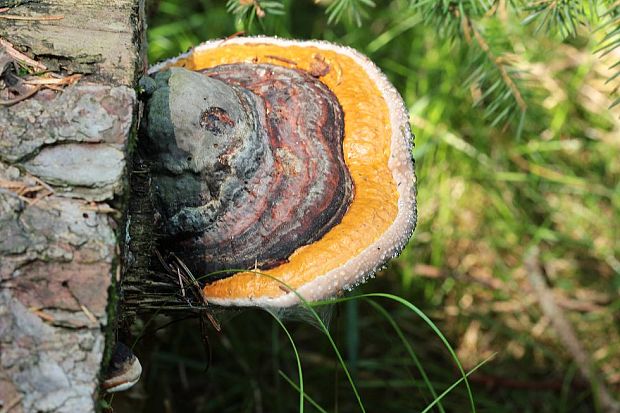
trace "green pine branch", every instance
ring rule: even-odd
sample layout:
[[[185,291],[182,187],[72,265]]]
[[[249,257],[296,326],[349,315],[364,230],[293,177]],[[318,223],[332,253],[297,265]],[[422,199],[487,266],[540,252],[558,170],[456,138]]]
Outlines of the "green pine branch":
[[[326,9],[328,17],[328,24],[337,23],[341,21],[344,16],[346,16],[350,22],[354,23],[360,28],[363,20],[368,18],[368,8],[376,7],[374,1],[370,0],[332,0]]]
[[[272,16],[284,15],[284,6],[281,0],[270,1],[250,0],[227,0],[226,8],[228,12],[236,16],[238,20],[244,24],[244,27],[250,28],[256,20],[260,20],[269,15]]]
[[[514,44],[507,30],[506,20],[511,19],[521,22],[523,26],[532,26],[534,32],[557,35],[564,39],[577,36],[581,29],[592,31],[591,27],[598,25],[598,30],[607,31],[597,51],[603,56],[620,47],[620,0],[602,2],[577,0],[410,0],[410,6],[415,14],[419,15],[423,25],[434,28],[441,39],[465,50],[469,57],[469,75],[464,86],[477,90],[474,104],[482,108],[485,116],[493,126],[514,124],[517,138],[521,135],[530,94],[524,80],[524,73],[515,65],[510,57],[514,49]],[[326,6],[327,24],[339,24],[344,18],[360,27],[364,20],[369,18],[369,9],[377,6],[373,0],[314,0],[318,5]],[[283,1],[241,0],[228,0],[226,7],[249,27],[256,21],[270,15],[279,15],[284,13]],[[620,59],[613,66],[617,71],[608,81],[613,81],[620,77]],[[620,104],[620,97],[613,104]]]
[[[539,0],[524,5],[523,10],[527,15],[523,20],[523,24],[536,24],[535,32],[558,33],[563,39],[577,35],[578,28],[586,25],[596,19],[597,15],[595,2],[585,2],[581,0]]]
[[[606,36],[602,39],[596,52],[600,53],[601,57],[607,55],[620,48],[620,0],[617,0],[613,2],[609,2],[608,9],[602,16],[603,20],[597,29],[606,32]],[[615,69],[615,74],[610,77],[607,81],[607,83],[617,81],[620,77],[620,57],[612,64],[611,69]],[[614,100],[611,106],[612,108],[620,103],[620,96]],[[614,89],[613,93],[618,94],[620,85]]]
[[[421,0],[411,2],[413,9],[421,14],[424,24],[436,28],[438,35],[444,40],[466,48],[469,55],[469,71],[470,75],[465,83],[466,86],[475,88],[480,92],[474,104],[483,108],[485,117],[489,119],[493,126],[510,121],[514,118],[518,119],[516,136],[520,136],[527,107],[521,73],[506,56],[512,49],[512,43],[500,19],[494,16],[499,11],[500,3],[479,0],[441,1]],[[514,7],[517,5],[513,2],[509,6]]]

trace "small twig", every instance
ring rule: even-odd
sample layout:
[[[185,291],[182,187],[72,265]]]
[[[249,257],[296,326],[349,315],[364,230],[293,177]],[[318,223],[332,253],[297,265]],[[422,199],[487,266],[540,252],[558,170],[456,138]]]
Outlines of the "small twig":
[[[23,83],[31,85],[44,85],[49,87],[51,85],[70,85],[76,83],[83,76],[80,74],[74,74],[69,76],[58,78],[57,77],[45,78],[38,77],[29,79],[24,79]]]
[[[4,15],[0,15],[0,19],[14,20],[29,21],[48,21],[59,20],[64,19],[64,16],[59,15],[41,16],[24,16],[10,15],[6,15],[2,14]]]
[[[7,54],[8,54],[14,59],[28,66],[30,66],[41,71],[45,71],[48,69],[44,65],[34,60],[22,53],[16,50],[10,42],[5,40],[0,37],[0,46],[4,48]]]
[[[211,324],[215,329],[217,332],[221,332],[222,330],[220,323],[219,323],[211,313],[205,310],[205,312]]]
[[[205,305],[209,305],[203,291],[193,274],[185,264],[176,254],[172,253],[171,254],[176,260],[183,269],[186,275],[191,279],[193,286],[197,289],[198,293]]]
[[[54,191],[52,187],[45,182],[39,178],[35,176],[32,176],[32,177],[37,183],[43,187],[48,191],[52,193],[54,193]]]
[[[42,199],[54,193],[50,186],[36,177],[32,176],[32,177],[39,185],[27,186],[24,182],[16,181],[0,180],[0,188],[5,189],[12,192],[28,205],[28,207],[33,206]],[[40,191],[42,189],[46,189],[48,192],[38,196],[33,199],[26,197],[26,195]]]
[[[29,202],[28,203],[30,208],[39,202],[43,199],[49,196],[54,194],[55,192],[52,187],[40,179],[35,176],[31,176],[39,185],[35,186],[35,188],[41,188],[46,190],[47,192],[43,193],[43,194],[38,196],[33,200]]]
[[[225,40],[227,40],[241,36],[245,35],[245,31],[241,30],[242,31],[238,31],[228,36],[227,36]]]
[[[193,274],[181,259],[175,254],[171,252],[171,254],[177,261],[191,280],[193,285],[196,289],[197,293],[201,298],[205,306],[208,306],[208,302],[203,290]],[[210,312],[205,310],[205,314],[217,332],[221,331],[221,327],[219,323],[213,316]]]
[[[614,399],[604,381],[599,376],[594,367],[589,355],[579,340],[575,331],[560,308],[556,303],[553,294],[547,285],[541,271],[541,267],[538,259],[539,251],[537,247],[532,247],[525,255],[524,263],[527,270],[529,281],[538,298],[539,304],[544,315],[550,319],[553,326],[562,343],[572,356],[579,369],[584,377],[589,380],[596,398],[600,403],[605,412],[612,413],[616,413],[620,412],[620,403]]]
[[[168,263],[166,263],[161,254],[155,247],[154,249],[153,249],[156,256],[160,262],[162,266],[167,272],[171,273],[174,271]]]
[[[37,315],[40,318],[46,321],[50,322],[54,322],[55,320],[54,316],[45,312],[40,308],[34,307],[30,308],[30,310],[33,314]]]
[[[97,324],[98,322],[97,318],[95,316],[84,304],[80,304],[80,307],[83,312],[87,317],[93,324]]]
[[[52,85],[45,85],[45,88],[51,90],[58,92],[60,92],[64,89],[60,86]]]
[[[107,214],[120,214],[120,211],[105,204],[101,205],[92,205],[88,204],[90,205],[82,205],[79,209],[86,211],[90,211],[98,213]]]
[[[7,100],[0,100],[0,105],[3,106],[11,106],[29,98],[35,95],[42,87],[43,86],[39,85],[35,87],[35,88],[28,92],[13,99]]]
[[[479,45],[489,58],[496,66],[499,71],[501,76],[510,89],[521,111],[526,111],[527,106],[522,96],[520,91],[506,69],[506,65],[492,53],[489,46],[479,32],[469,22],[473,32],[474,37]]]
[[[472,35],[479,47],[482,49],[489,59],[496,67],[500,73],[500,75],[511,91],[521,111],[526,111],[527,105],[522,96],[520,91],[506,69],[506,64],[500,57],[496,57],[494,53],[491,50],[489,45],[479,32],[474,26],[471,20],[467,15],[465,18],[460,20],[465,39],[468,44],[472,44]],[[458,17],[460,17],[458,10],[454,13]]]
[[[34,186],[29,186],[31,187],[25,186],[24,186],[18,190],[18,195],[23,196],[35,192],[37,192],[45,187],[41,186],[42,185],[36,185]]]
[[[268,58],[282,62],[287,63],[294,66],[297,66],[297,63],[294,61],[290,59],[274,55],[265,55],[266,58]]]
[[[20,189],[20,190],[24,187],[24,183],[18,181],[14,181],[6,180],[0,178],[0,188],[6,189],[9,190],[15,190]]]
[[[7,7],[3,7],[5,8],[0,8],[0,13],[3,13],[9,10],[11,8]]]
[[[181,276],[179,267],[177,267],[177,273],[180,287],[181,287],[182,296],[185,298],[186,296],[184,285],[182,281],[182,277]]]
[[[28,207],[32,207],[45,198],[53,194],[55,192],[51,191],[50,191],[43,193],[44,194],[38,196],[28,204]]]
[[[231,39],[233,39],[237,37],[243,36],[245,35],[245,31],[239,31],[232,34],[221,40],[220,45]]]

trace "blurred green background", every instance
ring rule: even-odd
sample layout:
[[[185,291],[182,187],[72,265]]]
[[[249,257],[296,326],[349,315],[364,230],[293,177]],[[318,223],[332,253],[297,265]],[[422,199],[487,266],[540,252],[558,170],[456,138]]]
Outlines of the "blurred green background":
[[[425,312],[450,341],[466,371],[495,355],[470,377],[476,408],[482,412],[580,412],[607,411],[594,395],[599,389],[580,372],[563,336],[542,308],[532,285],[532,270],[541,275],[559,311],[575,331],[576,339],[592,362],[592,370],[612,395],[620,394],[620,161],[620,105],[610,107],[618,95],[618,49],[610,46],[608,55],[595,51],[606,44],[618,45],[619,2],[555,1],[522,2],[510,1],[385,1],[351,0],[330,1],[286,0],[281,2],[152,0],[148,2],[148,34],[150,63],[172,57],[206,40],[226,37],[238,32],[307,39],[323,39],[354,47],[374,60],[400,91],[409,109],[416,147],[414,151],[418,180],[418,227],[404,253],[376,278],[352,293],[385,291],[407,299]],[[202,333],[197,320],[183,320],[157,331],[151,328],[135,348],[147,370],[138,388],[113,400],[115,411],[282,412],[298,411],[298,392],[281,375],[298,383],[295,355],[284,332],[269,313],[258,310],[218,313],[223,331]],[[423,411],[438,395],[459,379],[458,368],[438,337],[424,321],[400,305],[379,300],[399,326],[427,375],[426,381],[389,321],[369,303],[363,300],[319,310],[351,370],[367,412]],[[303,311],[280,314],[300,352],[306,393],[327,412],[361,411],[328,340]],[[463,412],[472,410],[462,382],[429,411]],[[212,359],[209,370],[205,340],[209,341]],[[307,401],[305,411],[321,411]]]

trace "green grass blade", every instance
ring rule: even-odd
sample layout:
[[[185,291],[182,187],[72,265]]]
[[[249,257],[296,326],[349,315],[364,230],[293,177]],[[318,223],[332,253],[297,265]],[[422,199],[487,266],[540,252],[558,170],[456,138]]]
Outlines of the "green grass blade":
[[[443,392],[430,404],[420,413],[426,413],[436,404],[443,398],[463,381],[467,382],[467,377],[473,373],[479,368],[481,367],[493,358],[496,355],[494,354],[489,357],[477,365],[462,377],[460,378]]]
[[[379,304],[374,300],[370,299],[364,299],[368,303],[380,313],[389,323],[393,328],[405,347],[412,360],[420,373],[434,400],[437,400],[438,396],[424,369],[404,334],[392,316],[387,311],[384,307]],[[446,413],[441,403],[438,403],[438,407],[441,412]]]
[[[417,314],[424,321],[428,324],[434,332],[441,340],[455,361],[461,374],[466,387],[471,406],[472,413],[476,412],[475,404],[473,394],[466,374],[454,350],[445,337],[434,323],[417,307],[408,301],[400,297],[391,294],[383,293],[370,293],[362,295],[364,297],[380,297],[389,299],[398,302]]]
[[[366,411],[360,396],[359,392],[351,374],[334,340],[325,324],[319,315],[314,309],[312,303],[309,302],[293,288],[284,282],[269,274],[263,273],[259,271],[253,271],[241,269],[230,269],[228,270],[218,271],[210,273],[204,276],[198,277],[195,279],[200,280],[216,274],[226,273],[245,272],[268,278],[280,284],[299,298],[302,306],[308,309],[311,313],[312,317],[316,319],[320,328],[325,334],[338,359],[351,386],[361,411],[365,413]]]
[[[321,413],[327,413],[327,411],[320,406],[317,402],[308,395],[301,390],[294,382],[294,381],[289,378],[285,373],[280,370],[278,371],[279,375],[301,394],[302,394],[305,399],[314,407]]]
[[[354,393],[361,410],[365,413],[365,409],[358,391],[351,374],[329,331],[320,317],[313,308],[313,307],[347,301],[355,299],[376,297],[385,298],[400,303],[420,317],[433,331],[440,339],[450,354],[458,368],[466,387],[472,413],[476,412],[474,397],[466,374],[454,350],[446,338],[436,325],[417,307],[408,301],[400,297],[391,294],[383,293],[371,293],[337,299],[309,302],[295,290],[282,281],[268,274],[257,271],[245,271],[266,277],[279,283],[285,287],[299,298],[303,306],[310,310],[312,315],[317,321],[321,330],[325,333],[345,373]],[[236,272],[244,270],[226,270],[229,272]]]
[[[293,339],[290,333],[278,316],[274,313],[272,309],[265,310],[271,315],[280,326],[283,330],[287,336],[292,347],[295,355],[298,370],[299,380],[299,385],[298,390],[300,394],[299,407],[299,412],[303,413],[304,409],[304,387],[303,374],[301,366],[301,363],[298,351]]]
[[[476,412],[475,404],[473,394],[466,374],[454,350],[445,337],[434,323],[417,307],[408,301],[400,297],[391,294],[383,293],[368,293],[355,296],[329,300],[318,301],[310,303],[310,305],[315,306],[345,302],[353,299],[379,297],[389,299],[397,302],[403,305],[419,316],[433,331],[440,339],[449,352],[458,368],[466,387],[470,403],[471,411],[474,413]]]
[[[311,311],[313,316],[317,321],[323,331],[326,335],[342,367],[354,393],[361,411],[365,413],[365,409],[356,385],[355,384],[351,374],[345,363],[343,358],[326,326],[321,318],[312,307],[302,296],[295,292],[303,303],[303,305]]]

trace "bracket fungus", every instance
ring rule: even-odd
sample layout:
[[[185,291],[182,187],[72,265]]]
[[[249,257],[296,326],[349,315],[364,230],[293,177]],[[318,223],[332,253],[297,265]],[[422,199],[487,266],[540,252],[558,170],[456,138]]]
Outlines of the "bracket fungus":
[[[138,359],[126,345],[117,341],[113,350],[111,359],[107,370],[104,375],[101,385],[101,388],[108,393],[112,393],[124,391],[130,388],[137,383],[140,378],[142,371],[142,367]]]
[[[288,307],[299,302],[298,294],[311,301],[328,297],[363,281],[403,249],[416,223],[416,198],[410,127],[403,101],[389,81],[371,61],[353,49],[317,41],[297,41],[258,37],[210,41],[179,57],[154,66],[145,85],[149,97],[144,118],[145,146],[151,167],[158,226],[164,234],[164,247],[178,256],[197,278],[210,274],[203,290],[208,301],[219,305]]]

